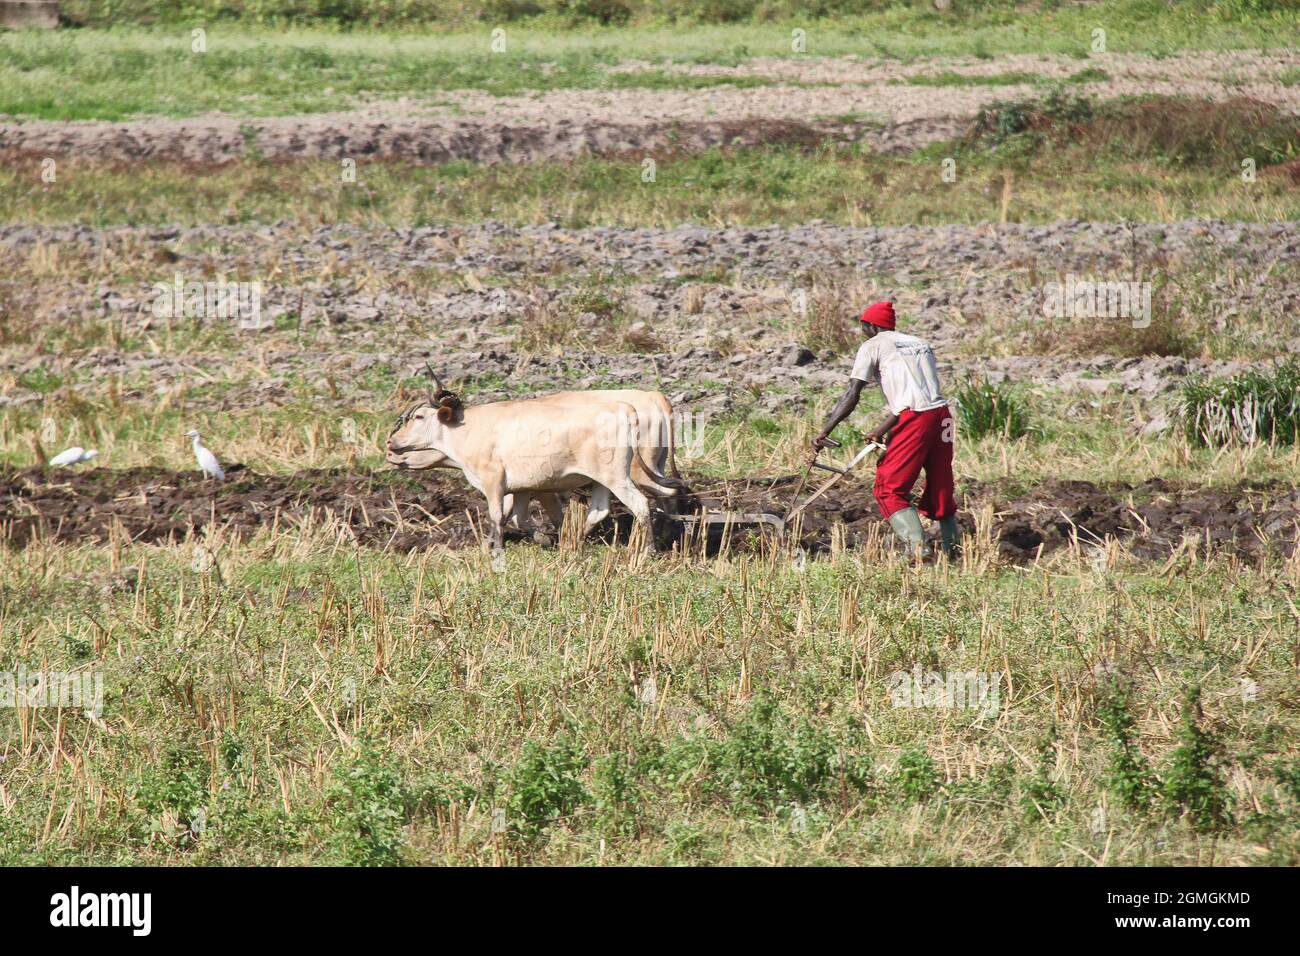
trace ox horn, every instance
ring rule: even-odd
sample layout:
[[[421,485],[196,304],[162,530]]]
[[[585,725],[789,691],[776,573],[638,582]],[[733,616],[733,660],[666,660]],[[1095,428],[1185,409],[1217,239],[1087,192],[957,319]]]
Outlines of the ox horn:
[[[431,404],[436,404],[435,396],[444,391],[442,384],[438,376],[429,363],[426,361],[426,369],[433,380],[434,385],[434,389],[430,392],[426,390]]]

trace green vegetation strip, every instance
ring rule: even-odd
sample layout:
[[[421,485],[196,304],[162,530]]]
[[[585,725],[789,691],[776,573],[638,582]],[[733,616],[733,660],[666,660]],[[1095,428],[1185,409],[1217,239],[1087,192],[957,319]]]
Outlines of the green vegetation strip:
[[[663,226],[685,222],[796,224],[814,218],[850,225],[903,225],[999,221],[1040,223],[1069,219],[1163,221],[1197,218],[1278,221],[1300,216],[1300,192],[1295,189],[1300,136],[1293,119],[1273,106],[1243,99],[1219,103],[1167,97],[1137,97],[1104,104],[1059,88],[1038,99],[993,104],[979,114],[971,134],[952,142],[935,144],[903,157],[877,156],[862,146],[768,146],[661,157],[652,182],[643,181],[643,156],[582,159],[570,162],[482,165],[462,160],[421,168],[397,162],[362,163],[353,183],[332,160],[289,163],[250,160],[204,170],[177,163],[114,165],[65,160],[51,184],[39,157],[27,157],[0,169],[0,222],[122,224],[294,221],[399,226],[492,220],[520,223],[556,222],[569,228],[593,225]]]
[[[1296,622],[1277,586],[1279,569],[1244,570],[1219,561],[1167,573],[1143,564],[1103,570],[1086,560],[1047,572],[911,569],[847,556],[800,565],[751,559],[630,569],[625,552],[592,546],[579,556],[512,547],[502,574],[480,555],[356,555],[327,536],[288,530],[241,545],[208,541],[201,561],[194,547],[44,548],[7,558],[0,608],[10,640],[0,654],[0,672],[41,669],[101,678],[104,702],[94,723],[72,710],[6,708],[0,717],[9,808],[0,818],[0,864],[396,864],[657,863],[1168,864],[1204,862],[1212,839],[1216,864],[1300,863],[1300,785],[1293,692]]]
[[[1168,54],[1185,49],[1269,48],[1283,45],[1300,30],[1300,11],[1284,0],[1199,0],[1173,5],[1157,0],[1123,0],[1100,7],[1046,3],[1027,10],[1007,0],[954,4],[955,12],[940,14],[928,2],[858,4],[835,0],[811,5],[733,0],[634,5],[632,20],[648,25],[616,29],[599,26],[603,11],[616,13],[623,0],[563,5],[567,15],[528,20],[543,4],[509,2],[412,4],[403,0],[312,0],[290,3],[225,0],[69,0],[62,9],[72,20],[110,29],[0,33],[0,113],[51,119],[120,119],[137,114],[185,116],[219,108],[245,117],[338,109],[368,98],[435,98],[439,91],[475,89],[501,94],[544,89],[613,87],[618,85],[691,87],[703,82],[651,70],[630,79],[613,79],[604,67],[627,60],[734,65],[758,56],[791,57],[794,30],[804,30],[805,55],[911,59],[926,56],[978,56],[1031,52],[1090,55],[1098,28],[1105,31],[1107,51]],[[347,26],[412,27],[420,32],[340,32],[320,23]],[[205,53],[194,53],[193,29],[205,29]],[[492,29],[504,29],[504,51],[494,52]],[[314,27],[284,30],[285,21]]]
[[[42,183],[39,160],[0,167],[0,222],[95,225],[257,223],[285,219],[307,225],[345,223],[379,226],[409,226],[490,220],[518,224],[553,222],[570,229],[596,225],[669,226],[685,223],[798,225],[812,219],[853,226],[999,222],[1047,223],[1068,219],[1094,220],[1175,221],[1196,218],[1267,222],[1300,219],[1300,194],[1287,177],[1263,171],[1253,183],[1241,180],[1240,157],[1188,168],[1139,159],[1053,151],[1036,153],[1023,159],[932,148],[912,157],[894,158],[832,148],[805,151],[784,147],[763,147],[740,151],[715,151],[658,162],[654,183],[642,182],[642,160],[589,158],[571,162],[484,166],[460,160],[436,167],[413,167],[387,162],[359,163],[356,183],[343,182],[339,162],[323,161],[283,164],[251,160],[201,173],[176,163],[113,167],[69,161],[60,164],[56,184]],[[953,182],[944,181],[944,160],[951,156],[956,163]]]

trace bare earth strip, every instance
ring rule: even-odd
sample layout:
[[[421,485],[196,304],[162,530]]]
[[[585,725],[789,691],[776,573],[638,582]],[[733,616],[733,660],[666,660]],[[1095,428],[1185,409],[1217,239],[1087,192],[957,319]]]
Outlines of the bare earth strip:
[[[612,70],[628,72],[652,67],[692,76],[756,77],[808,83],[841,83],[864,84],[899,81],[951,72],[971,77],[993,77],[1010,72],[1025,72],[1051,80],[1066,80],[1089,68],[1102,70],[1116,83],[1174,82],[1206,89],[1245,82],[1262,88],[1277,85],[1280,75],[1300,64],[1299,51],[1281,50],[1190,51],[1167,57],[1117,53],[1092,54],[1085,59],[1053,54],[999,54],[996,58],[956,57],[926,57],[906,61],[851,57],[754,58],[734,67],[709,64],[681,64],[665,66],[643,62],[625,62]]]
[[[468,547],[476,543],[475,524],[484,521],[482,498],[457,478],[428,472],[351,473],[338,470],[308,470],[289,475],[262,474],[240,466],[224,484],[203,480],[201,475],[155,468],[99,469],[78,473],[0,467],[0,542],[21,546],[34,540],[107,543],[116,527],[138,542],[179,541],[215,527],[238,538],[268,526],[289,527],[330,515],[359,545],[403,551],[441,546]],[[1209,552],[1226,552],[1254,562],[1270,552],[1285,556],[1292,553],[1300,514],[1300,491],[1279,483],[1242,484],[1209,490],[1158,480],[1104,487],[1081,481],[1053,481],[1026,493],[969,481],[963,488],[963,520],[968,534],[976,531],[970,519],[985,503],[993,505],[993,537],[1003,558],[1025,563],[1072,545],[1072,534],[1084,540],[1122,539],[1140,557],[1164,559],[1181,547],[1189,533]],[[866,539],[879,518],[864,489],[841,485],[811,505],[802,524],[803,546],[820,551],[830,546],[832,524],[843,523],[851,543]],[[699,479],[710,487],[701,495],[706,505],[781,514],[797,490],[797,475],[722,481]],[[661,520],[656,531],[667,539],[681,530]],[[628,519],[618,510],[625,532]]]
[[[1086,60],[1045,56],[1005,56],[993,62],[970,59],[932,60],[908,63],[851,59],[754,60],[738,67],[680,66],[667,68],[682,73],[771,79],[774,85],[743,88],[724,86],[693,90],[554,90],[533,95],[496,97],[477,91],[445,92],[437,105],[400,101],[375,103],[342,112],[254,119],[218,114],[179,120],[156,118],[127,122],[12,122],[0,125],[0,152],[125,161],[161,158],[220,164],[251,155],[272,159],[362,157],[432,164],[459,158],[488,163],[570,159],[580,155],[702,150],[726,144],[745,145],[809,138],[864,142],[878,151],[906,151],[954,136],[974,114],[994,101],[1026,98],[1044,92],[1043,82],[934,86],[907,83],[916,77],[952,73],[975,78],[1020,71],[1045,81],[1063,81],[1085,70],[1100,70],[1106,78],[1073,87],[1101,99],[1143,94],[1178,95],[1214,100],[1245,96],[1300,113],[1300,87],[1283,84],[1282,72],[1300,67],[1300,52],[1189,53],[1165,59],[1126,55],[1099,55]],[[649,64],[626,64],[613,70],[642,69]]]
[[[953,138],[967,125],[962,120],[924,119],[884,126],[872,123],[751,118],[718,121],[676,120],[633,122],[582,121],[560,117],[551,122],[535,119],[514,124],[483,120],[452,119],[361,111],[352,113],[280,118],[241,123],[225,116],[188,120],[151,120],[132,123],[38,124],[0,127],[0,154],[88,158],[121,162],[168,160],[204,164],[225,164],[252,154],[275,160],[338,158],[397,160],[418,165],[433,165],[459,159],[483,163],[561,161],[588,155],[601,156],[694,153],[721,146],[748,147],[777,143],[862,142],[879,152],[904,153],[928,143]]]

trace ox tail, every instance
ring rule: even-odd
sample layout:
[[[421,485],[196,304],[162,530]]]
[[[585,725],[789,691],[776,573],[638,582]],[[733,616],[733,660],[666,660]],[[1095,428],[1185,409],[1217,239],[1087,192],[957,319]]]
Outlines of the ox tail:
[[[646,463],[638,447],[635,451],[635,461],[642,472],[642,480],[638,481],[634,478],[634,482],[643,490],[659,497],[671,499],[671,503],[666,506],[671,513],[675,513],[682,507],[689,511],[698,510],[699,501],[686,482],[680,479],[663,475]]]
[[[677,477],[671,477],[661,473],[645,460],[640,448],[634,448],[635,459],[647,478],[644,483],[647,487],[656,488],[659,496],[670,496],[679,493],[689,493],[689,488],[686,482]]]
[[[671,414],[667,426],[667,465],[672,477],[680,482],[682,478],[676,462],[676,454],[674,429]]]
[[[660,394],[660,398],[663,406],[660,411],[665,414],[659,424],[661,431],[660,436],[661,440],[660,447],[665,447],[667,452],[666,458],[667,472],[674,478],[680,481],[682,477],[676,462],[675,432],[673,407],[670,401]]]

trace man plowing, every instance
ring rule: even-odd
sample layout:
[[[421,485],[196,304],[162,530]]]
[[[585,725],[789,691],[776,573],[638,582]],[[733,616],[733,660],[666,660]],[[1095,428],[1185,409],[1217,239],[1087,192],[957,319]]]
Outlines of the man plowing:
[[[867,339],[858,350],[846,392],[833,409],[821,433],[813,440],[814,452],[830,446],[829,435],[857,407],[864,386],[879,384],[884,394],[887,418],[864,436],[867,440],[888,443],[879,461],[873,491],[880,510],[913,558],[929,557],[920,519],[921,514],[939,523],[943,548],[950,557],[955,554],[959,539],[952,468],[955,425],[947,402],[942,396],[934,355],[928,342],[897,331],[893,303],[881,302],[869,306],[860,317],[860,327]],[[909,499],[914,483],[924,470],[926,482],[917,507]]]

